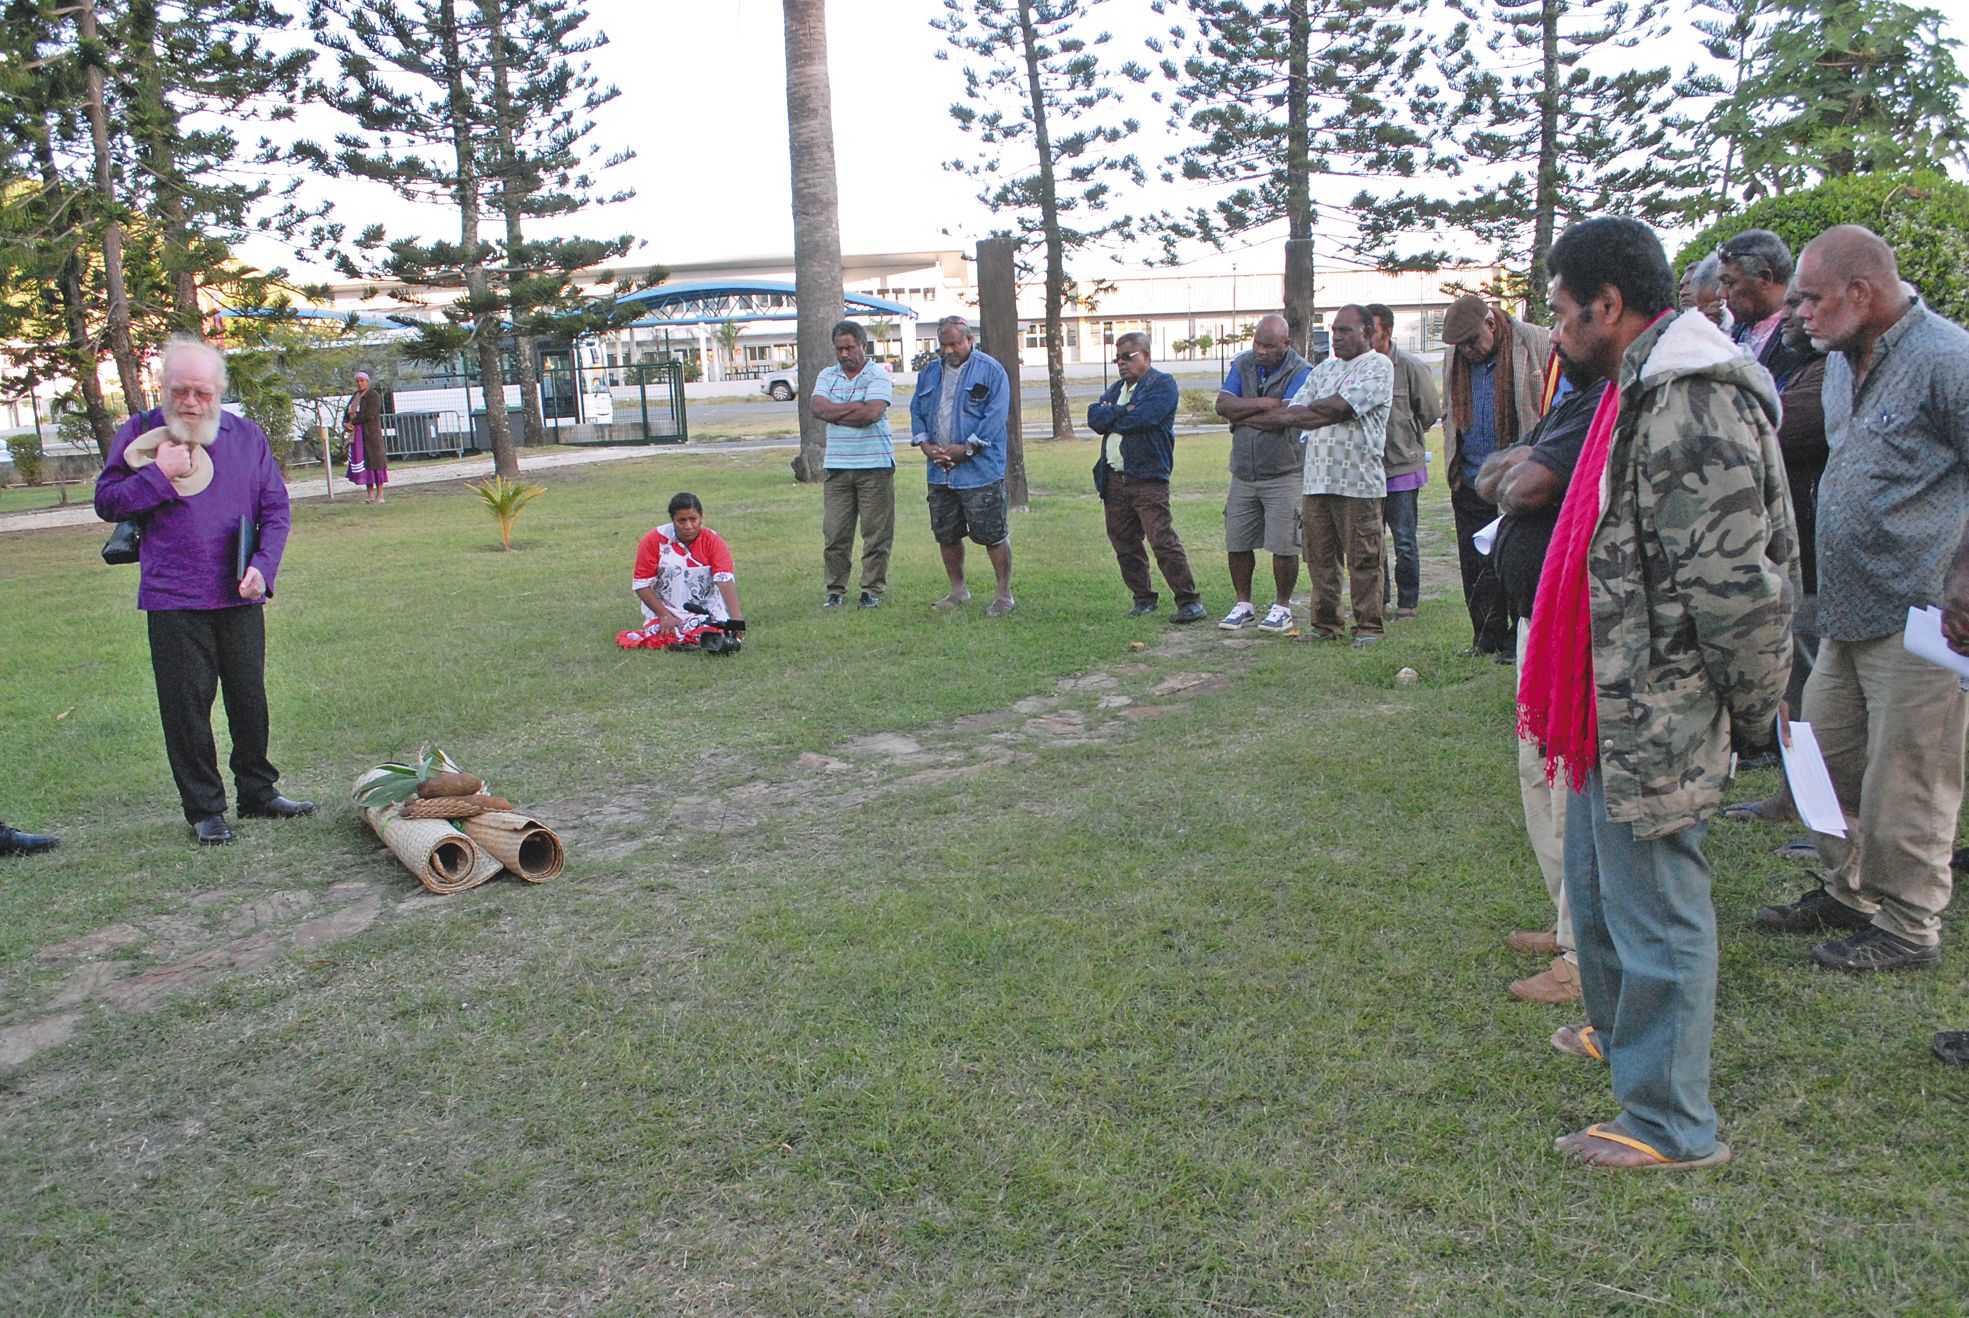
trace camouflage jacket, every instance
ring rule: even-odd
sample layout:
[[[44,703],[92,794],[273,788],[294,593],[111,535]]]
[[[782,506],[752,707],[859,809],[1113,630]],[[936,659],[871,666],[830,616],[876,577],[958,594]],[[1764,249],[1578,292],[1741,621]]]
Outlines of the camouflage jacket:
[[[1620,411],[1601,484],[1601,515],[1589,547],[1589,587],[1602,780],[1610,819],[1631,824],[1638,838],[1659,837],[1702,821],[1719,806],[1734,768],[1733,748],[1768,749],[1789,671],[1792,609],[1798,596],[1796,530],[1775,429],[1780,410],[1771,377],[1693,310],[1653,325],[1630,346],[1620,365]]]

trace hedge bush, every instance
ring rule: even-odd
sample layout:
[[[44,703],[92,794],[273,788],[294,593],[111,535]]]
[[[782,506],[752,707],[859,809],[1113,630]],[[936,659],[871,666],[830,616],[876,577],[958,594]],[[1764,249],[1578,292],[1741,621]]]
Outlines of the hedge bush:
[[[1969,187],[1932,171],[1881,175],[1859,175],[1831,180],[1814,188],[1765,198],[1700,232],[1681,249],[1674,263],[1678,273],[1739,232],[1755,228],[1769,229],[1782,237],[1796,255],[1816,235],[1838,224],[1858,224],[1875,231],[1895,249],[1902,277],[1919,290],[1929,307],[1959,324],[1969,325]]]

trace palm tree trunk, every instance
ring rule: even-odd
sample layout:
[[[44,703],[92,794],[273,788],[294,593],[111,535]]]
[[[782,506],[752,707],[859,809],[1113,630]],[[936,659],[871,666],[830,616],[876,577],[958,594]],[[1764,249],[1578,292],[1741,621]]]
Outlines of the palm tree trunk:
[[[794,216],[801,450],[792,467],[797,481],[816,482],[824,479],[825,425],[811,413],[808,402],[819,371],[831,360],[831,329],[842,313],[842,276],[837,187],[825,23],[825,0],[783,0],[786,84]]]

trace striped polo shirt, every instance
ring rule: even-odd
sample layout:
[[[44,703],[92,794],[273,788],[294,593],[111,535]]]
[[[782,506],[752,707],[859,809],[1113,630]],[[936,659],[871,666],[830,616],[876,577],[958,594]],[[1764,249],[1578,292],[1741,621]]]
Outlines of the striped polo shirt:
[[[886,412],[874,422],[863,427],[826,422],[826,450],[824,468],[831,470],[888,468],[895,465],[893,440]],[[871,359],[851,378],[836,364],[823,368],[816,380],[813,396],[844,404],[877,401],[893,404],[893,386],[888,368]]]

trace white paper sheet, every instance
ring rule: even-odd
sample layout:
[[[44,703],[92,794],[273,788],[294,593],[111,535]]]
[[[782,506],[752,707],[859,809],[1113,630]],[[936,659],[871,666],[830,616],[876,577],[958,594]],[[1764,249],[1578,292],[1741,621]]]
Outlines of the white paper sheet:
[[[1487,556],[1491,553],[1496,536],[1502,520],[1501,516],[1472,534],[1472,543],[1479,553]]]
[[[1942,611],[1935,607],[1922,608],[1909,607],[1903,640],[1904,648],[1917,657],[1951,670],[1960,678],[1969,679],[1969,658],[1950,649],[1942,633]]]
[[[1842,811],[1814,732],[1809,723],[1794,721],[1789,724],[1791,746],[1780,745],[1782,764],[1800,820],[1811,830],[1843,839],[1847,835]]]

